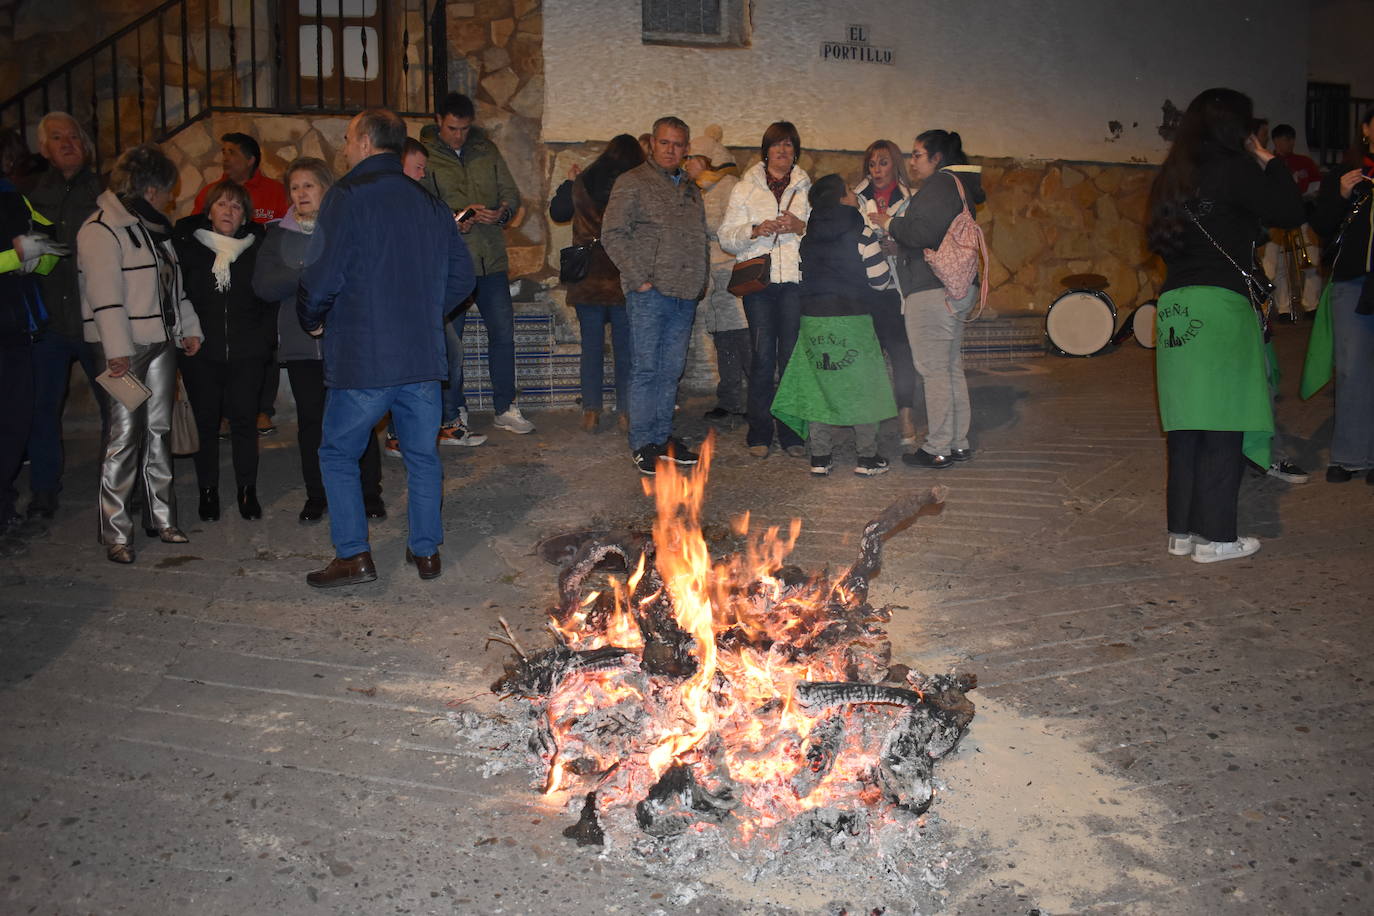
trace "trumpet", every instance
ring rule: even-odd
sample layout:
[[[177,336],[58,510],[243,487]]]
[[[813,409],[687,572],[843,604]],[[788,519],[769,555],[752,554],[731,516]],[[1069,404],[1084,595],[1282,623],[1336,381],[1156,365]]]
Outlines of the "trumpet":
[[[1292,321],[1300,320],[1303,310],[1303,272],[1314,267],[1308,252],[1302,228],[1283,231],[1282,244],[1286,267],[1290,307],[1289,316]]]

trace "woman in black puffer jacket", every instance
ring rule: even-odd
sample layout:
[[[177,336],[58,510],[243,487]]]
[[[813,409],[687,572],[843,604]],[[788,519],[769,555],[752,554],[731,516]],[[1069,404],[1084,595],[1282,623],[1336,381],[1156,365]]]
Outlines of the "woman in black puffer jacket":
[[[200,495],[199,515],[203,521],[219,520],[219,449],[218,428],[221,416],[228,418],[239,510],[243,519],[259,519],[262,512],[256,493],[258,458],[257,408],[264,370],[276,341],[276,308],[255,295],[252,284],[255,260],[265,230],[250,219],[253,210],[248,192],[239,184],[226,180],[209,191],[204,212],[178,221],[173,240],[182,268],[187,295],[202,318],[203,344],[195,357],[182,356],[180,367],[195,416],[201,446],[194,458]]]

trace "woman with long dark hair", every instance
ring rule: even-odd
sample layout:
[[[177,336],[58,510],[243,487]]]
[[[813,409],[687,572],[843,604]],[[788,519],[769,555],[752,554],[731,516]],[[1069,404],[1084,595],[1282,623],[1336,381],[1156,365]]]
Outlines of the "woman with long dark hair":
[[[629,324],[619,272],[599,242],[604,212],[615,181],[621,174],[643,163],[645,158],[641,144],[632,135],[622,134],[614,137],[600,156],[570,181],[571,210],[561,192],[550,205],[551,216],[561,221],[571,217],[574,245],[593,245],[590,265],[586,277],[567,286],[567,300],[575,305],[581,334],[580,383],[583,413],[582,428],[589,433],[597,430],[603,406],[605,325],[610,323],[618,414],[627,417],[630,362]]]
[[[876,225],[884,225],[899,247],[897,263],[899,283],[904,296],[903,314],[915,370],[923,378],[928,431],[923,444],[902,458],[908,466],[931,469],[948,468],[952,462],[972,459],[968,435],[972,418],[961,349],[965,320],[980,297],[976,281],[962,298],[953,300],[924,258],[924,249],[938,249],[953,220],[967,207],[970,213],[986,198],[981,186],[981,168],[969,164],[959,133],[933,128],[916,136],[910,160],[912,175],[921,185],[903,212],[895,217],[869,216]]]
[[[1374,283],[1369,282],[1374,261],[1370,239],[1374,234],[1374,204],[1371,200],[1374,175],[1374,108],[1364,116],[1356,143],[1341,166],[1328,174],[1322,184],[1310,223],[1326,243],[1326,259],[1332,282],[1330,300],[1335,388],[1334,429],[1326,480],[1336,483],[1349,481],[1357,472],[1367,469],[1366,482],[1374,486]]]
[[[1168,272],[1158,299],[1156,364],[1158,397],[1168,452],[1167,515],[1169,554],[1209,563],[1250,556],[1261,548],[1258,538],[1237,535],[1238,496],[1245,456],[1266,469],[1270,465],[1269,446],[1274,426],[1262,331],[1264,294],[1252,287],[1255,245],[1267,227],[1295,228],[1305,220],[1302,199],[1288,169],[1251,134],[1252,100],[1236,90],[1216,88],[1203,91],[1188,106],[1168,155],[1150,190],[1148,243],[1164,260]]]
[[[743,298],[752,343],[747,402],[748,424],[747,444],[752,455],[766,459],[775,438],[790,457],[806,457],[806,449],[796,431],[774,418],[770,411],[777,383],[796,345],[801,318],[799,245],[811,209],[807,198],[812,183],[807,173],[796,164],[802,150],[799,134],[792,122],[778,121],[766,127],[761,143],[761,161],[748,169],[735,186],[717,234],[721,247],[742,262],[763,255],[771,256],[768,286]]]

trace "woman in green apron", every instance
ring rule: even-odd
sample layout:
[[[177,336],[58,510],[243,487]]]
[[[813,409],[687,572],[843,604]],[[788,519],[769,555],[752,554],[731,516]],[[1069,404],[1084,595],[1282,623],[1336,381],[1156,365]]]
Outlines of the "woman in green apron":
[[[1165,261],[1168,274],[1158,299],[1156,365],[1160,413],[1168,444],[1168,553],[1207,563],[1250,556],[1260,549],[1258,538],[1237,535],[1237,506],[1244,456],[1263,467],[1270,466],[1269,442],[1274,429],[1259,311],[1251,303],[1258,293],[1254,267],[1254,246],[1266,226],[1295,229],[1305,218],[1301,197],[1286,167],[1251,136],[1252,103],[1248,97],[1231,89],[1207,89],[1190,103],[1150,194],[1149,244]]]

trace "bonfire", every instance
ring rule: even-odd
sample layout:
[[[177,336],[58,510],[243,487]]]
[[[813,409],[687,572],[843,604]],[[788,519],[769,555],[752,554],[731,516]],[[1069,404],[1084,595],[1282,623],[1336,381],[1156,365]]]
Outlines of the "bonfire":
[[[786,562],[802,528],[751,530],[747,513],[734,526],[744,548],[713,558],[702,531],[701,512],[713,446],[709,440],[692,472],[661,462],[658,476],[644,485],[657,504],[652,535],[605,531],[582,539],[561,572],[559,603],[550,614],[555,646],[537,654],[518,651],[493,689],[522,702],[529,717],[528,748],[543,792],[577,800],[582,818],[564,833],[583,844],[604,844],[603,821],[608,814],[630,812],[640,831],[661,841],[706,831],[723,831],[736,843],[787,830],[834,843],[836,837],[857,835],[875,819],[914,818],[927,810],[935,795],[933,763],[955,747],[973,718],[972,675],[922,675],[894,662],[885,628],[892,610],[868,604],[869,581],[879,570],[883,540],[943,503],[943,487],[917,493],[894,504],[863,529],[858,560],[840,574],[808,574]]]

